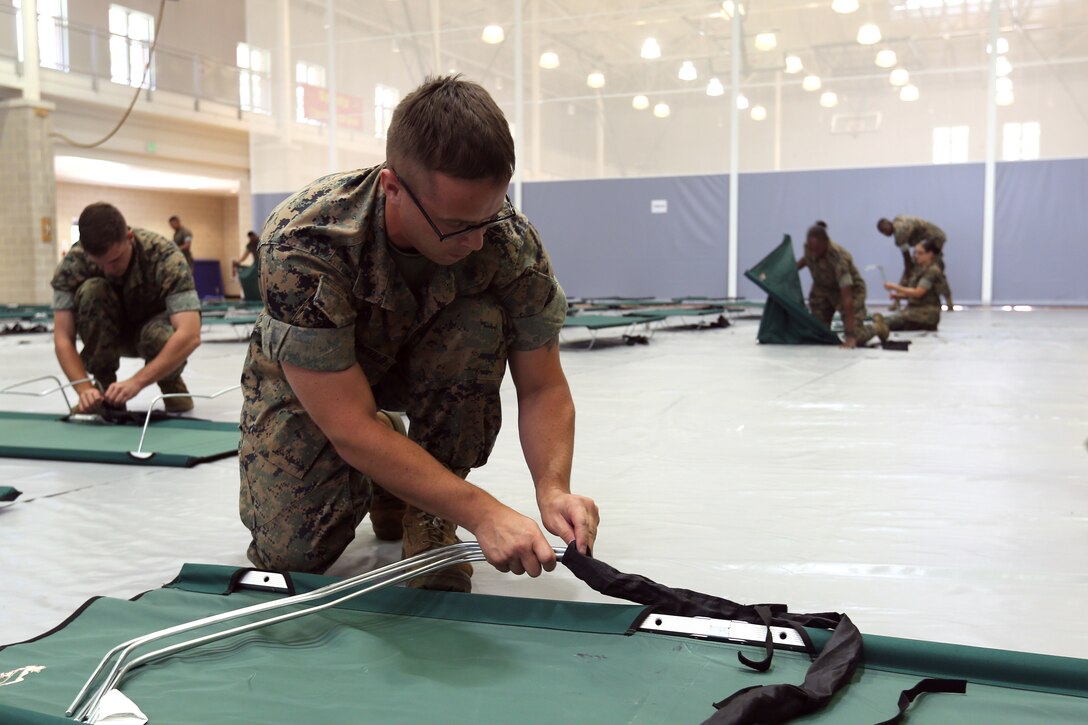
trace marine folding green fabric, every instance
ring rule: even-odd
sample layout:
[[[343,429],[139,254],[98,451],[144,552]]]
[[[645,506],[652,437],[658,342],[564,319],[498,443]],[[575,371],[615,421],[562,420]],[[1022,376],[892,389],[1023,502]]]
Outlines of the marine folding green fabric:
[[[757,656],[761,647],[628,631],[647,611],[645,607],[470,595],[396,588],[364,596],[343,606],[205,645],[134,671],[120,689],[148,715],[150,723],[260,722],[267,723],[441,722],[446,723],[516,722],[522,724],[575,722],[700,723],[714,712],[711,703],[741,688],[773,682],[800,682],[810,664],[806,655],[780,650],[769,672],[761,674],[737,664],[738,650]],[[865,637],[866,662],[826,709],[793,722],[868,725],[894,715],[899,693],[934,670],[950,669],[972,680],[965,695],[926,695],[913,704],[907,716],[911,725],[1041,724],[1088,721],[1088,661]],[[187,565],[174,583],[133,600],[95,599],[47,636],[0,649],[0,707],[0,723],[64,724],[63,711],[104,653],[120,641],[174,624],[276,598],[278,593],[230,590],[241,569]],[[291,576],[295,591],[308,591],[335,580],[329,577],[296,574]],[[1042,692],[1057,680],[1066,694]]]
[[[9,486],[0,486],[0,502],[9,502],[13,501],[21,495],[21,491]]]
[[[782,243],[750,270],[745,271],[745,276],[766,292],[769,296],[763,311],[757,338],[760,343],[781,344],[821,344],[836,345],[841,344],[839,338],[807,309],[789,235],[785,235]]]
[[[97,425],[64,421],[61,416],[47,414],[0,412],[0,457],[179,467],[190,467],[199,463],[237,454],[240,436],[238,424],[183,418],[152,421],[148,430],[143,450],[155,452],[149,460],[137,460],[127,453],[137,449],[142,425]]]

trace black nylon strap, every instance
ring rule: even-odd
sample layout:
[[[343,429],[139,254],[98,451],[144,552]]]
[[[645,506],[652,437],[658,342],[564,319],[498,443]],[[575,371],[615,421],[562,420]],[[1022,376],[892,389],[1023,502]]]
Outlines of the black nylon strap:
[[[771,617],[769,608],[764,605],[755,605],[755,611],[766,628],[765,647],[765,655],[763,659],[758,661],[750,659],[742,652],[737,653],[739,661],[745,665],[760,672],[765,672],[770,668],[773,658],[774,651],[773,644],[773,637],[771,629]]]
[[[899,712],[891,718],[876,725],[895,725],[900,722],[906,711],[918,696],[927,693],[948,693],[965,694],[968,681],[960,679],[948,679],[928,678],[920,681],[913,687],[900,693],[898,704]]]
[[[716,704],[717,710],[703,725],[771,725],[785,722],[824,707],[839,689],[849,682],[862,658],[862,639],[860,633],[847,616],[835,613],[805,614],[789,613],[782,604],[743,605],[724,599],[682,589],[672,589],[641,576],[619,572],[608,565],[581,554],[571,544],[564,554],[563,564],[593,589],[603,594],[651,606],[658,612],[680,616],[704,616],[737,620],[768,625],[776,619],[802,626],[809,626],[835,630],[823,650],[809,668],[802,685],[780,684],[744,688]]]

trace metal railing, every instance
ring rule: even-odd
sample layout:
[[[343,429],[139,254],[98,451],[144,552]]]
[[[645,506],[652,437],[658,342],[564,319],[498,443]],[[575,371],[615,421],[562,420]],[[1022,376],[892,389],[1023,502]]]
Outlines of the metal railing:
[[[160,44],[157,48],[146,88],[149,98],[158,90],[191,97],[197,110],[204,101],[230,106],[242,111],[268,114],[271,110],[271,78],[269,73],[239,68],[235,65]],[[44,68],[86,77],[91,87],[97,91],[103,84],[136,85],[143,74],[143,66],[130,66],[128,59],[131,47],[143,48],[142,56],[146,57],[151,43],[113,34],[104,29],[39,16],[39,23],[51,22],[60,42],[59,62],[43,64]],[[22,62],[19,58],[18,12],[11,6],[0,6],[0,58],[14,61],[18,73],[22,76]],[[252,98],[246,103],[240,88],[244,81],[250,86],[261,85],[263,92],[256,108]],[[124,64],[117,60],[122,46],[127,56]]]

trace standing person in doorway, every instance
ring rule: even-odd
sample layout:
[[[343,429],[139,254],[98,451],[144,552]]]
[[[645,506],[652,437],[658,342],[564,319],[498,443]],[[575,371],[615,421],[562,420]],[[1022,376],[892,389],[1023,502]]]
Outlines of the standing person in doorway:
[[[500,570],[535,576],[556,566],[555,554],[536,523],[465,480],[471,469],[485,465],[501,425],[500,387],[508,364],[517,393],[520,438],[544,527],[586,552],[595,540],[600,515],[592,499],[570,493],[575,408],[560,361],[558,339],[568,305],[535,228],[505,197],[516,159],[508,123],[488,92],[456,75],[429,79],[397,105],[388,134],[385,164],[326,176],[283,202],[266,221],[258,254],[264,308],[258,318],[243,371],[240,514],[251,535],[248,557],[259,567],[322,573],[340,556],[368,511],[378,538],[402,539],[404,557],[455,543],[458,524],[474,533],[488,561]],[[465,564],[413,580],[411,586],[469,592],[471,567]],[[411,424],[407,435],[399,414],[384,411],[405,411]]]
[[[836,311],[840,313],[844,328],[844,347],[853,348],[859,345],[864,346],[874,335],[878,335],[882,341],[887,339],[888,333],[886,329],[866,323],[867,312],[866,305],[867,285],[859,273],[849,252],[829,238],[827,223],[818,220],[807,232],[804,255],[797,263],[798,270],[808,267],[812,275],[813,282],[809,297],[809,307],[815,316],[829,326]]]
[[[194,259],[191,248],[192,246],[193,235],[191,231],[182,225],[178,216],[170,216],[169,223],[174,232],[173,241],[182,252],[190,268],[194,268]]]

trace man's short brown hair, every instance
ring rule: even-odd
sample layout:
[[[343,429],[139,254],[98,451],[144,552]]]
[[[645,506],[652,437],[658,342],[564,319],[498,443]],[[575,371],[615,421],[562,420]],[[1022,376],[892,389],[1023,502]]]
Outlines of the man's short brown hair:
[[[80,238],[79,243],[88,254],[98,257],[102,256],[111,246],[124,240],[126,236],[128,229],[125,219],[119,210],[110,204],[103,202],[99,202],[88,205],[79,216],[78,225]]]
[[[456,74],[438,77],[428,77],[423,84],[407,95],[395,109],[388,132],[386,153],[388,161],[395,170],[411,174],[417,171],[439,172],[461,179],[476,180],[489,179],[501,183],[507,183],[513,174],[515,163],[514,143],[505,117],[491,96],[483,87]]]

